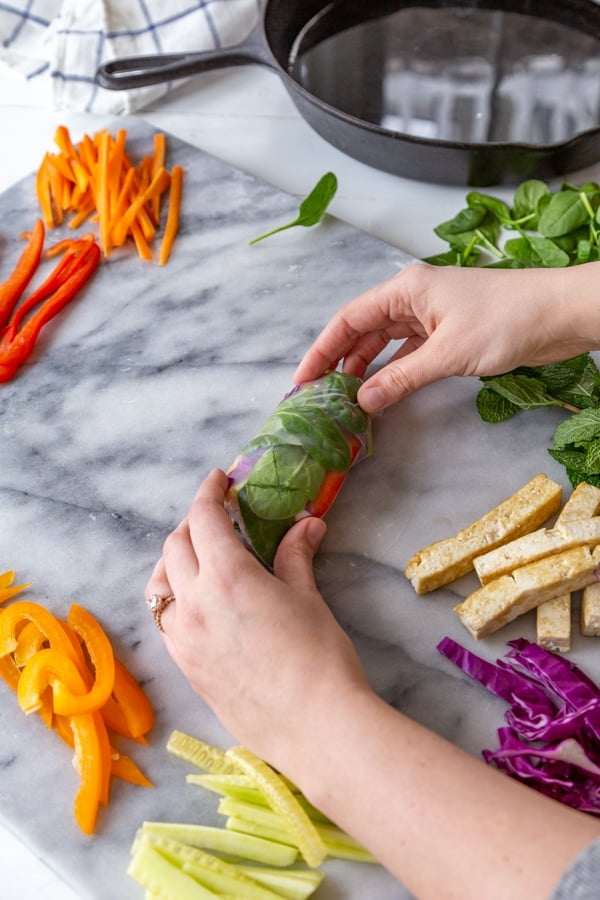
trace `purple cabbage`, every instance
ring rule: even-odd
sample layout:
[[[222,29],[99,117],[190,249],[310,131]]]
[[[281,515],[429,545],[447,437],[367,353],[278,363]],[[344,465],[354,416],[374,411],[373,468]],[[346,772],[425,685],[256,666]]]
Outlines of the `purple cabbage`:
[[[522,638],[509,642],[506,658],[498,660],[494,664],[482,659],[446,636],[438,645],[438,650],[470,677],[509,704],[505,712],[506,726],[498,728],[499,747],[495,750],[483,750],[482,755],[485,760],[510,776],[563,803],[591,814],[600,815],[600,689],[582,670],[569,660]]]

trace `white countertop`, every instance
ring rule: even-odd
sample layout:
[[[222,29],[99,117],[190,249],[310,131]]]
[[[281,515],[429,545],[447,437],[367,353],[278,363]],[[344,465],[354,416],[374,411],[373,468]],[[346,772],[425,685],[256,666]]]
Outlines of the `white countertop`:
[[[339,191],[330,209],[334,215],[414,255],[422,257],[443,248],[432,227],[460,210],[467,190],[412,182],[374,170],[341,154],[313,132],[301,118],[276,75],[255,66],[200,76],[169,97],[139,114],[141,118],[289,192],[304,196],[324,171],[333,170],[339,178]],[[50,110],[45,94],[9,71],[0,70],[0,113],[3,125],[0,173],[0,190],[4,190],[37,167],[46,149],[50,149],[56,125],[67,124],[75,137],[103,126],[112,119]],[[11,900],[69,900],[76,895],[8,833],[0,828],[0,866],[3,884],[10,885]],[[495,195],[510,198],[512,191],[493,190]],[[0,552],[0,570],[11,566],[10,559],[3,560]],[[599,171],[585,174],[598,180]]]

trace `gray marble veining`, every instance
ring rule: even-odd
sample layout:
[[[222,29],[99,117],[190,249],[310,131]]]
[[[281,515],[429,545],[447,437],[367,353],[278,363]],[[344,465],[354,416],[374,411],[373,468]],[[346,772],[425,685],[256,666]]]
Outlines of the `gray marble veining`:
[[[189,768],[166,753],[165,742],[174,727],[225,747],[233,742],[168,659],[143,602],[143,589],[166,536],[185,513],[201,479],[214,465],[226,468],[290,386],[294,367],[313,337],[339,304],[398,271],[410,260],[406,254],[330,217],[314,229],[293,229],[251,247],[248,239],[294,216],[299,201],[173,138],[169,138],[169,162],[183,165],[186,172],[181,233],[167,267],[140,262],[132,252],[116,253],[104,263],[85,293],[45,330],[36,355],[11,383],[0,386],[0,570],[15,568],[19,579],[34,582],[29,597],[64,615],[74,600],[99,616],[120,655],[146,686],[158,715],[148,747],[123,745],[156,783],[152,791],[117,783],[93,840],[81,836],[70,813],[77,782],[68,751],[35,717],[25,719],[8,689],[0,687],[0,818],[86,899],[113,900],[141,897],[142,891],[125,873],[133,833],[145,818],[218,823],[214,799],[184,783]],[[435,650],[443,634],[472,645],[451,609],[475,585],[471,576],[432,596],[417,598],[402,573],[408,557],[419,548],[464,526],[542,470],[569,487],[546,450],[561,414],[551,411],[517,418],[500,426],[483,426],[475,410],[476,381],[453,379],[427,388],[375,421],[375,455],[355,469],[329,516],[329,532],[316,564],[319,583],[335,614],[354,639],[374,686],[388,701],[475,754],[493,743],[504,705],[462,678]],[[326,900],[406,900],[406,890],[379,868],[332,861],[317,896]],[[37,215],[31,176],[0,197],[0,272],[17,256],[15,238]],[[475,648],[490,660],[503,653],[506,640],[521,634],[533,638],[533,618],[526,617]],[[592,675],[600,676],[595,643],[576,636],[573,655]],[[147,153],[153,137],[149,128],[134,120],[127,122],[134,148]]]

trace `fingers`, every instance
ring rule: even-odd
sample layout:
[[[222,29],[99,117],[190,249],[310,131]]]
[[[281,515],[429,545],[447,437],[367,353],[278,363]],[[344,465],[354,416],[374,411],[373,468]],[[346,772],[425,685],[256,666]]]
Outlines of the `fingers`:
[[[435,333],[424,342],[419,339],[414,339],[396,355],[392,359],[387,365],[364,382],[359,389],[357,397],[360,406],[365,412],[372,414],[380,412],[428,384],[454,373],[446,357],[438,346]]]
[[[400,339],[412,333],[415,319],[411,304],[412,284],[420,279],[420,271],[428,268],[422,265],[414,265],[364,293],[341,308],[324,328],[304,357],[295,372],[294,379],[296,383],[319,377],[326,371],[335,368],[341,359],[348,359],[348,370],[362,377],[367,366],[391,339]]]
[[[238,553],[242,545],[234,532],[231,520],[224,507],[225,498],[228,486],[228,477],[221,469],[214,469],[203,481],[194,499],[188,518],[192,545],[198,557],[206,559],[214,552],[215,557],[222,559],[229,553]]]
[[[313,517],[302,520],[294,525],[287,533],[279,545],[274,564],[274,574],[287,584],[300,590],[316,590],[312,562],[315,554],[326,532],[326,526],[323,520]]]

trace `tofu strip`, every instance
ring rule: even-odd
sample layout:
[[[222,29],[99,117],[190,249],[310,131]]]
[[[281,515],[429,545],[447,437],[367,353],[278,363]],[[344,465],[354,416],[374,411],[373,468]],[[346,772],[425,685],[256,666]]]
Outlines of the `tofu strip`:
[[[568,592],[537,606],[536,611],[536,639],[538,644],[546,649],[556,652],[568,652],[571,648],[572,626],[572,594]],[[600,488],[584,482],[576,487],[562,509],[555,524],[560,525],[596,515],[600,509]],[[600,635],[600,584],[597,583],[584,587],[580,615],[580,626],[582,634]]]
[[[504,575],[478,589],[454,608],[460,620],[475,639],[483,638],[527,612],[545,602],[568,592],[582,589],[597,581],[595,571],[600,563],[600,546],[591,549],[587,546],[579,546],[515,569],[510,575]]]
[[[505,543],[537,529],[560,509],[563,488],[542,473],[537,475],[517,492],[470,525],[453,536],[430,545],[412,556],[405,569],[405,575],[411,582],[417,594],[421,595],[450,583],[473,570],[473,564],[476,557]]]

